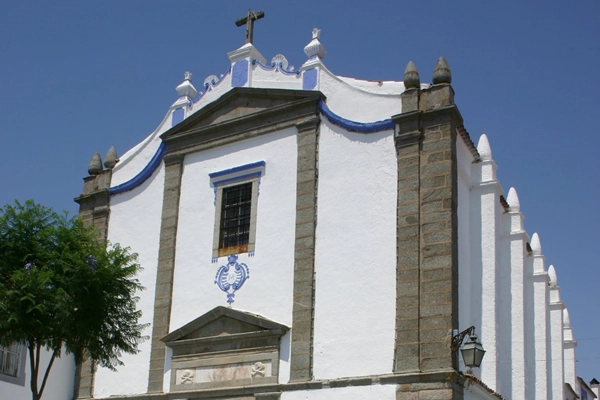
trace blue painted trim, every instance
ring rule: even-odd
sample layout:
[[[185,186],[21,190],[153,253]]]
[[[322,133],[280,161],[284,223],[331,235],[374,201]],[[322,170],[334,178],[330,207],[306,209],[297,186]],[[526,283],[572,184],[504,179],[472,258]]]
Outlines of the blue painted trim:
[[[259,60],[253,59],[252,61],[252,65],[258,65],[263,69],[268,71],[272,71],[274,69],[288,75],[300,75],[301,71],[295,71],[290,69],[286,69],[279,63],[273,63],[269,66],[264,64]]]
[[[140,185],[148,179],[153,173],[160,164],[164,155],[166,152],[167,146],[165,142],[162,142],[159,147],[157,151],[149,163],[145,166],[143,170],[134,177],[128,181],[119,185],[109,188],[109,195],[114,195],[129,191],[135,188]]]
[[[180,108],[175,109],[172,114],[172,126],[174,126],[183,121],[184,119],[184,110],[182,107],[178,107]]]
[[[303,79],[303,85],[302,89],[305,90],[312,90],[316,87],[317,83],[317,70],[314,68],[312,68],[305,71],[304,70]]]
[[[259,161],[257,162],[256,162],[240,166],[225,170],[212,173],[209,173],[209,176],[211,179],[223,176],[232,174],[250,169],[254,168],[263,167],[266,165],[266,161]]]
[[[318,107],[321,113],[325,115],[330,122],[347,130],[350,131],[362,133],[371,133],[385,130],[394,129],[395,125],[391,119],[385,119],[385,120],[367,123],[351,121],[335,114],[327,107],[323,100],[319,100]]]
[[[243,87],[248,81],[248,77],[249,67],[248,62],[245,58],[236,62],[235,63],[232,68],[232,78],[231,87]]]
[[[251,173],[242,175],[213,182],[213,185],[216,187],[229,182],[233,181],[242,180],[255,177],[261,177],[262,173],[261,171]]]

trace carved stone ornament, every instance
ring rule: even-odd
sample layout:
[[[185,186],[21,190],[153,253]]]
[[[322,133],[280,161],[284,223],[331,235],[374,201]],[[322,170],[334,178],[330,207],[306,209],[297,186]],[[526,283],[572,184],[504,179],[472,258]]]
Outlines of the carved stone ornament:
[[[193,384],[195,380],[195,371],[193,370],[186,370],[182,372],[180,379],[180,384]]]
[[[321,29],[314,28],[312,32],[312,40],[304,49],[305,54],[310,58],[316,57],[323,58],[328,54],[325,48],[321,43],[319,37],[320,39],[320,35]]]
[[[452,80],[451,71],[449,66],[445,58],[442,55],[438,60],[435,67],[433,74],[433,80],[432,78],[434,84],[450,84]]]
[[[108,151],[104,159],[104,166],[109,169],[112,169],[117,163],[119,161],[116,150],[114,146],[111,146]]]
[[[91,175],[98,175],[103,170],[102,165],[102,161],[99,153],[97,151],[93,156],[88,166],[88,173]]]
[[[264,377],[265,375],[265,365],[261,362],[257,362],[252,366],[251,370],[251,373],[252,377],[261,376],[259,377]]]
[[[288,61],[285,56],[281,54],[278,54],[272,58],[271,63],[273,65],[279,66],[284,69],[287,69],[288,65]]]
[[[233,387],[248,387],[254,385],[278,384],[281,338],[289,331],[288,327],[255,314],[220,306],[206,312],[194,320],[175,330],[165,337],[161,339],[170,350],[171,357],[170,388],[175,392]]]
[[[210,88],[219,81],[219,78],[215,75],[210,75],[204,80],[203,84],[205,88]]]
[[[420,79],[419,74],[415,65],[411,60],[406,67],[404,74],[404,84],[406,89],[420,89]]]

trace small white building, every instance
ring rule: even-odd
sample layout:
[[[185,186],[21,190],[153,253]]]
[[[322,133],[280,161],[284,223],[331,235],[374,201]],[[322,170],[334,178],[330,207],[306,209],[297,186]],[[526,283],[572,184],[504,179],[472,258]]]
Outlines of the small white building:
[[[179,96],[155,131],[119,159],[111,149],[102,168],[96,155],[79,201],[81,218],[99,227],[108,241],[129,246],[137,253],[144,269],[139,277],[146,290],[140,294],[141,322],[151,324],[138,355],[123,355],[124,366],[117,372],[83,365],[76,379],[76,398],[147,399],[229,399],[336,400],[359,399],[562,399],[580,395],[575,362],[576,343],[559,289],[556,269],[546,263],[538,233],[526,233],[516,189],[505,191],[496,177],[496,167],[488,138],[482,134],[475,147],[454,101],[450,69],[442,56],[433,71],[432,84],[421,83],[417,69],[409,62],[403,81],[364,81],[334,75],[322,62],[327,53],[316,30],[305,50],[307,61],[295,70],[281,54],[268,61],[251,42],[228,54],[232,65],[222,76],[211,75],[196,88],[189,73],[176,89]],[[468,371],[458,353],[451,349],[452,337],[473,325],[486,353],[481,367]]]

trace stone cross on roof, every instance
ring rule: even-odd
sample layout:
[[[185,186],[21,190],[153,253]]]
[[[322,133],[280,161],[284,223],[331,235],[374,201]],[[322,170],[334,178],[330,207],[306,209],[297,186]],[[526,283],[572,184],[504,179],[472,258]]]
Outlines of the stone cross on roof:
[[[249,9],[247,16],[240,18],[235,22],[238,27],[246,24],[246,38],[245,43],[247,44],[253,42],[253,26],[255,21],[264,17],[265,13],[262,11],[253,11]]]

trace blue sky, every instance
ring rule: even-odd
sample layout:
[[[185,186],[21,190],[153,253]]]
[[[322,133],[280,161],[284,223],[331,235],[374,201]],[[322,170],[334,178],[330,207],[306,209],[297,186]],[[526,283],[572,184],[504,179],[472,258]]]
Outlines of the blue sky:
[[[183,80],[183,71],[191,71],[198,89],[207,75],[224,73],[230,66],[226,53],[244,44],[244,30],[233,23],[249,9],[264,10],[267,16],[256,24],[254,44],[268,60],[282,52],[295,67],[306,61],[302,49],[310,40],[313,26],[322,29],[321,40],[329,53],[324,62],[334,74],[372,80],[401,80],[406,63],[413,59],[424,82],[429,82],[437,58],[444,54],[452,70],[456,101],[474,142],[482,132],[488,135],[505,194],[511,186],[517,188],[528,234],[539,233],[548,266],[554,263],[578,342],[578,372],[587,382],[593,377],[600,379],[600,268],[596,251],[600,244],[600,168],[597,156],[600,150],[600,82],[600,2],[594,0],[527,2],[437,1],[406,2],[373,0],[368,2],[336,1],[239,1],[217,2],[193,1],[55,1],[51,2],[9,1],[0,2],[0,204],[29,199],[76,215],[78,205],[72,201],[81,191],[88,163],[95,151],[103,156],[112,144],[121,155],[153,131],[176,98],[175,86]]]

